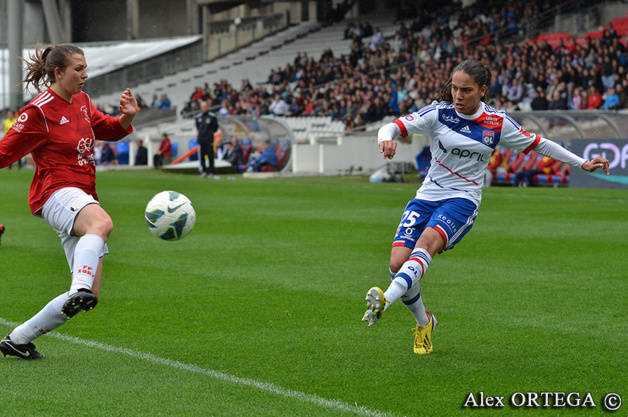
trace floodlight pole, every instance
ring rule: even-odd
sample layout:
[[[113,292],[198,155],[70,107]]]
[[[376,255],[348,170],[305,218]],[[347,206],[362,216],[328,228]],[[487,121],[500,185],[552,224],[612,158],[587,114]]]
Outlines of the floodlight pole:
[[[126,5],[127,25],[126,30],[127,34],[126,38],[129,40],[139,39],[139,4],[138,0],[126,0]]]
[[[59,12],[59,9],[55,0],[40,0],[43,8],[46,25],[48,29],[48,33],[52,44],[59,44],[67,42],[61,16]]]
[[[22,56],[22,23],[23,7],[22,0],[7,0],[7,29],[9,53],[8,65],[9,73],[9,107],[14,110],[22,107],[23,96],[20,82],[22,81],[22,67],[18,61],[18,57]]]

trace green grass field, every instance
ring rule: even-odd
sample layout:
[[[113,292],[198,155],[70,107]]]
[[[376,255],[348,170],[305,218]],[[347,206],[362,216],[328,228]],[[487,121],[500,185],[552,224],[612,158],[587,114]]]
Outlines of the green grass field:
[[[433,338],[435,352],[423,357],[412,354],[412,317],[399,302],[371,329],[360,321],[365,309],[364,295],[372,285],[387,286],[390,245],[405,204],[413,197],[418,184],[370,184],[365,177],[315,178],[219,181],[153,171],[98,173],[99,198],[116,223],[109,244],[100,303],[94,311],[80,314],[55,332],[35,340],[38,350],[51,358],[37,362],[0,357],[0,411],[21,416],[493,416],[628,415],[628,373],[626,350],[628,343],[628,257],[628,192],[615,190],[489,188],[484,193],[484,200],[472,232],[452,251],[435,257],[421,287],[426,304],[440,322]],[[68,268],[57,235],[40,219],[31,217],[26,200],[33,171],[1,170],[0,222],[8,226],[0,247],[0,331],[3,335],[41,309],[51,299],[69,288]],[[196,204],[197,222],[192,234],[178,242],[162,242],[149,232],[142,217],[145,204],[155,193],[167,189],[183,192]],[[517,393],[565,392],[590,393],[596,407],[512,407],[507,398]],[[506,397],[503,409],[475,409],[462,407],[470,392]],[[608,393],[619,393],[625,404],[615,413],[604,412],[601,399]]]

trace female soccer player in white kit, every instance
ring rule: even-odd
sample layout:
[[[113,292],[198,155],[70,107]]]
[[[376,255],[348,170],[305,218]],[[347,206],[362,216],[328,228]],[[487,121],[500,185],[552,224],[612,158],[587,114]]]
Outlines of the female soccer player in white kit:
[[[87,311],[95,306],[99,296],[104,254],[109,252],[106,244],[113,227],[111,218],[98,202],[95,186],[95,162],[93,152],[95,140],[118,141],[133,131],[131,123],[138,110],[137,101],[129,89],[123,91],[119,105],[120,117],[111,117],[100,112],[82,90],[87,78],[85,56],[81,49],[68,43],[41,49],[37,47],[34,54],[24,60],[27,75],[23,82],[34,86],[40,94],[21,110],[20,116],[0,143],[0,168],[7,166],[31,152],[36,168],[29,195],[29,205],[33,215],[43,218],[59,234],[72,276],[70,290],[56,297],[34,316],[16,328],[0,341],[0,352],[28,360],[45,357],[36,350],[32,340],[60,326],[80,311]],[[50,86],[42,92],[41,86]]]
[[[500,144],[528,153],[533,151],[591,172],[601,167],[609,175],[609,161],[599,156],[589,162],[554,143],[524,129],[502,111],[495,110],[483,102],[491,84],[491,70],[477,60],[467,60],[458,65],[441,91],[439,100],[413,113],[384,126],[378,132],[379,147],[385,158],[393,159],[397,145],[393,138],[410,134],[422,134],[430,137],[431,163],[425,180],[414,198],[407,204],[393,242],[390,261],[390,273],[392,282],[385,292],[375,286],[366,293],[367,309],[362,320],[373,326],[392,303],[401,299],[416,319],[414,353],[427,354],[433,351],[431,335],[437,323],[436,317],[425,309],[420,292],[419,282],[436,254],[453,248],[471,228],[480,205],[482,187],[491,153]]]

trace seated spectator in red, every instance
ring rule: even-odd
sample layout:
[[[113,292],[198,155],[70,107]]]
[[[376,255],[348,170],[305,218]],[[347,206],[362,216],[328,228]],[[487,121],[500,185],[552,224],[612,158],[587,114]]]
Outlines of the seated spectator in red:
[[[191,100],[197,100],[195,101],[202,100],[204,95],[204,91],[200,88],[202,87],[195,87],[195,90],[191,97]]]
[[[589,87],[589,92],[588,109],[598,109],[601,105],[603,101],[602,96],[598,90],[593,86]]]
[[[490,157],[487,172],[485,179],[484,186],[486,187],[490,187],[494,176],[499,173],[508,173],[508,161],[504,157],[504,156],[499,149],[494,149],[494,150]]]
[[[164,157],[171,156],[172,150],[170,139],[166,133],[162,133],[161,140],[158,151],[154,156],[154,164],[155,168],[160,168],[163,164]]]
[[[513,185],[514,187],[518,187],[520,183],[524,180],[524,185],[535,186],[534,177],[539,174],[552,175],[559,174],[555,170],[557,165],[555,160],[546,156],[539,158],[537,153],[536,158],[530,158],[530,161],[537,161],[533,168],[528,168],[530,164],[526,163],[522,170],[517,173]]]
[[[589,103],[589,94],[587,90],[583,89],[582,89],[580,93],[582,100],[582,106],[580,109],[584,110],[588,109]]]
[[[345,118],[344,120],[345,128],[347,131],[352,129],[356,127],[356,124],[351,114],[348,114]]]
[[[313,115],[314,111],[314,102],[313,102],[308,98],[306,101],[306,103],[304,109],[304,115],[308,116]]]

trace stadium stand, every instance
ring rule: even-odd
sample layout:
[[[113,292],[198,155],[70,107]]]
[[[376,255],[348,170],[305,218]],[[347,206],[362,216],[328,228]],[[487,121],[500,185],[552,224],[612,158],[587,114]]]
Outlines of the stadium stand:
[[[322,26],[317,23],[300,24],[212,62],[187,71],[139,86],[136,90],[146,97],[156,94],[168,94],[177,108],[184,108],[197,87],[203,83],[219,109],[225,103],[224,114],[265,115],[273,93],[279,92],[290,107],[287,116],[273,116],[290,126],[298,143],[316,143],[355,131],[373,132],[383,123],[427,104],[461,57],[473,57],[492,64],[494,71],[491,105],[498,109],[516,110],[597,108],[604,106],[611,86],[617,90],[618,102],[613,108],[623,109],[628,102],[628,61],[626,48],[628,17],[612,19],[606,26],[588,27],[581,33],[560,32],[534,33],[531,27],[548,17],[542,1],[516,1],[507,7],[488,2],[455,13],[436,16],[408,15],[401,20],[382,15],[368,15],[336,25]],[[379,27],[385,35],[385,45],[370,49],[370,38],[348,39],[347,30],[366,20],[371,27]],[[186,136],[195,131],[178,113],[177,120],[144,131],[155,134],[164,129]],[[319,74],[331,68],[330,76],[326,79]],[[350,124],[344,117],[354,116]],[[590,0],[590,7],[596,7],[596,2]],[[545,182],[557,183],[557,177]],[[311,78],[304,83],[303,74]],[[574,129],[567,124],[564,129]]]

